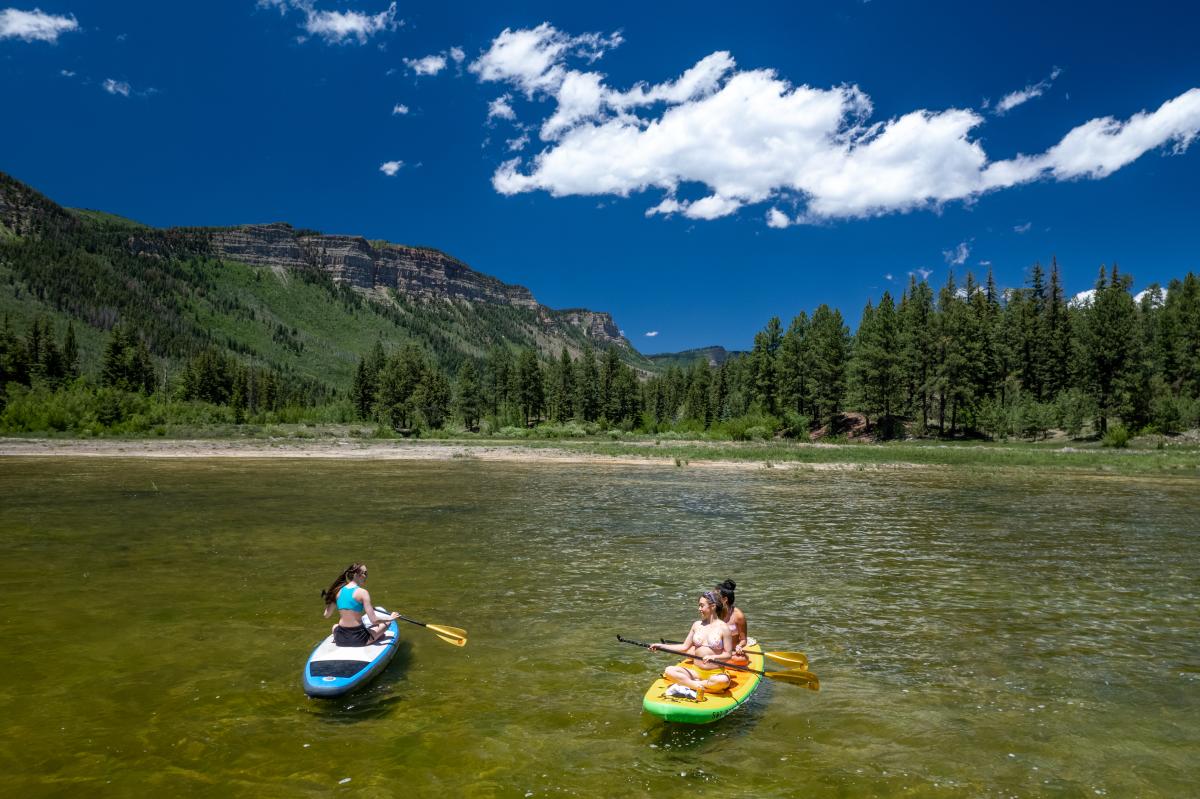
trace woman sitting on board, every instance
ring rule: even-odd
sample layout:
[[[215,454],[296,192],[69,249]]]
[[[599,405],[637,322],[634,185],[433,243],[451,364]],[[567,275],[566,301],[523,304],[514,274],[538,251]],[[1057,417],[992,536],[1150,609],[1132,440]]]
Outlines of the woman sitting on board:
[[[718,616],[729,627],[734,645],[733,654],[729,662],[738,665],[746,665],[749,661],[743,650],[748,646],[747,624],[745,616],[741,609],[735,606],[735,594],[736,584],[732,579],[727,579],[715,587],[720,604],[718,610]]]
[[[649,645],[650,650],[664,650],[692,657],[691,664],[670,666],[664,672],[664,678],[671,682],[687,687],[696,692],[698,698],[703,698],[704,691],[722,691],[729,686],[730,680],[721,664],[733,655],[733,640],[728,625],[717,616],[719,601],[716,591],[705,591],[698,599],[699,620],[693,623],[685,640],[680,646],[655,643]]]
[[[335,606],[341,616],[339,622],[333,626],[334,641],[337,646],[358,647],[370,645],[380,638],[391,621],[399,617],[396,612],[377,618],[368,590],[362,585],[368,577],[368,569],[364,563],[354,563],[345,569],[341,575],[321,595],[325,602],[324,617],[331,617]],[[362,619],[364,612],[370,622],[370,627],[364,626]]]

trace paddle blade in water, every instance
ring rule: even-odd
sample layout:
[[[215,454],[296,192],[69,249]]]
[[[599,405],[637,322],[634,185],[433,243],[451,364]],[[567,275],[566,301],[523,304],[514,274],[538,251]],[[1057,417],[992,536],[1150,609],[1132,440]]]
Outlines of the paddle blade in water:
[[[813,673],[800,669],[793,669],[788,671],[778,672],[765,672],[765,676],[775,680],[800,686],[815,691],[819,691],[820,686],[819,679]]]
[[[467,639],[467,632],[460,628],[434,624],[427,624],[426,627],[437,634],[442,639],[457,646],[465,646]]]
[[[803,670],[808,670],[809,662],[807,657],[804,653],[798,652],[764,652],[765,657],[778,662],[785,663],[796,668]]]

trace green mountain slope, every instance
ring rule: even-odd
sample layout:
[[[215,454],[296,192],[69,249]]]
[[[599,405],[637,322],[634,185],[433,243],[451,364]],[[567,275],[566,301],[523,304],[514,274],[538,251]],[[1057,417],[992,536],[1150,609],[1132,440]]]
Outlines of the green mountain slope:
[[[654,365],[627,345],[596,341],[578,321],[578,312],[448,299],[415,298],[391,289],[365,292],[338,281],[329,271],[303,265],[287,269],[254,266],[219,258],[211,243],[212,229],[156,229],[108,213],[64,209],[13,178],[0,172],[0,311],[19,334],[38,316],[49,319],[58,331],[74,321],[84,371],[95,369],[109,331],[117,324],[129,325],[143,337],[169,377],[196,353],[212,347],[246,362],[309,379],[336,390],[348,389],[358,360],[379,339],[390,349],[412,340],[428,350],[451,375],[464,359],[481,360],[492,347],[534,348],[548,360],[565,348],[576,354],[590,344],[617,346],[622,361],[648,372]]]

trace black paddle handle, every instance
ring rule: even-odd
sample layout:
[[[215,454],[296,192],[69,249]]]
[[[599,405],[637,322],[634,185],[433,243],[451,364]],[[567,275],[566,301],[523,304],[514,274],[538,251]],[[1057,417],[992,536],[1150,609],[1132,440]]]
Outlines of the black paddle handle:
[[[397,614],[397,619],[418,625],[424,627],[428,625],[425,623],[408,618],[400,614]],[[381,612],[385,614],[390,614],[390,612],[383,610],[379,607],[375,607],[376,613]]]
[[[718,663],[725,668],[729,668],[761,675],[765,675],[765,672],[738,665],[720,661],[713,660],[712,662]],[[617,638],[620,642],[632,644],[649,649],[651,645],[649,644],[625,638],[618,634]],[[704,660],[704,658],[695,658],[685,653],[675,652],[671,650],[657,650],[687,657],[692,657],[693,660]]]

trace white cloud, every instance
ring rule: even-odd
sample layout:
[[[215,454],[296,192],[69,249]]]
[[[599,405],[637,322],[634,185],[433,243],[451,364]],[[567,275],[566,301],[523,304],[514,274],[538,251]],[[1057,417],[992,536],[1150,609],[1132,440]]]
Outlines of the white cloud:
[[[889,282],[894,280],[894,278],[893,274],[889,273],[885,273],[884,278]]]
[[[1061,72],[1061,68],[1055,67],[1048,78],[1019,90],[1006,94],[996,105],[994,111],[995,115],[1002,115],[1016,107],[1042,95],[1048,89]]]
[[[650,331],[643,334],[647,337],[655,337],[659,335],[659,331]]]
[[[26,42],[41,41],[55,43],[61,34],[79,30],[79,24],[73,15],[62,16],[46,13],[36,8],[31,11],[25,11],[14,8],[0,9],[0,39],[16,38]]]
[[[967,243],[963,242],[956,247],[942,252],[947,264],[954,265],[961,265],[969,258],[970,249]]]
[[[392,112],[393,115],[407,115],[410,110],[408,106],[404,104],[398,103],[394,105]]]
[[[506,140],[507,149],[511,152],[523,150],[528,144],[530,140],[528,134],[523,134],[515,138]]]
[[[515,120],[516,115],[510,104],[512,98],[510,94],[506,94],[493,100],[489,103],[488,120],[495,118],[513,120]]]
[[[461,48],[456,46],[449,48],[448,53],[449,57],[457,64],[461,64],[465,59],[465,51]]]
[[[282,14],[294,9],[302,12],[306,17],[301,27],[309,35],[319,37],[329,44],[345,44],[356,41],[359,45],[365,45],[371,36],[384,31],[394,30],[402,25],[402,21],[396,19],[397,4],[393,1],[385,11],[373,14],[353,10],[341,11],[317,10],[315,0],[259,0],[258,4],[260,8],[276,7]]]
[[[60,69],[60,75],[64,77],[73,77],[77,74],[74,71],[66,69]]]
[[[776,229],[782,229],[789,226],[791,222],[787,215],[776,208],[771,208],[767,213],[766,219],[768,227]]]
[[[380,165],[379,170],[389,177],[396,175],[399,170],[404,166],[404,161],[394,160],[385,162]]]
[[[1039,156],[1022,156],[989,165],[982,176],[985,189],[1004,187],[1048,177],[1060,180],[1106,177],[1149,151],[1174,142],[1173,153],[1179,154],[1185,151],[1200,131],[1200,88],[1194,88],[1164,103],[1154,113],[1139,112],[1123,122],[1110,117],[1094,119],[1073,129],[1057,144]]]
[[[566,71],[561,62],[568,55],[584,57],[591,64],[606,52],[618,46],[622,41],[618,32],[606,37],[597,33],[570,36],[557,30],[547,22],[535,28],[513,31],[507,28],[493,41],[489,49],[467,68],[484,82],[509,82],[531,96],[536,92],[556,88],[564,79]]]
[[[645,211],[645,216],[649,217],[657,214],[670,215],[680,212],[686,209],[686,204],[678,202],[674,197],[668,196],[662,200],[659,204]]]
[[[130,96],[131,90],[130,83],[109,78],[103,81],[102,88],[107,92],[111,94],[119,94],[125,97]]]
[[[1068,303],[1069,306],[1079,308],[1090,307],[1093,302],[1096,293],[1096,289],[1088,289],[1075,294]]]
[[[719,194],[714,194],[691,203],[682,211],[687,218],[710,220],[727,216],[737,211],[744,204],[736,199],[723,196]]]
[[[422,76],[431,76],[436,75],[446,67],[447,63],[445,56],[437,54],[433,54],[417,59],[403,59],[406,66],[417,75]]]
[[[594,59],[621,42],[619,35],[572,37],[545,23],[532,30],[504,30],[469,68],[483,82],[499,82],[533,97],[556,101],[540,124],[540,136],[549,145],[529,158],[504,160],[493,174],[493,186],[504,195],[543,190],[553,196],[631,194],[658,189],[666,199],[648,210],[648,215],[682,212],[696,219],[718,219],[746,205],[783,200],[803,204],[793,223],[873,216],[931,208],[1035,180],[1103,177],[1148,151],[1173,142],[1179,153],[1200,133],[1200,88],[1184,93],[1152,113],[1138,113],[1125,122],[1106,118],[1083,123],[1042,155],[990,161],[974,132],[985,118],[971,109],[915,110],[887,120],[871,121],[872,101],[855,85],[824,89],[792,84],[768,69],[738,71],[729,53],[713,53],[671,81],[617,91],[600,72],[570,67],[570,59]],[[701,186],[709,196],[689,204],[673,198],[686,183]],[[489,118],[517,118],[507,95],[491,103]]]
[[[1164,297],[1161,289],[1146,289],[1133,296],[1134,302],[1140,305],[1145,298],[1149,297],[1152,307],[1162,307],[1164,304]]]
[[[911,276],[918,276],[923,281],[927,281],[929,277],[933,274],[932,270],[922,267],[918,268],[907,273]]]
[[[1014,226],[1013,231],[1019,234],[1023,234],[1027,232],[1031,229],[1032,224],[1030,221],[1025,223]]]

